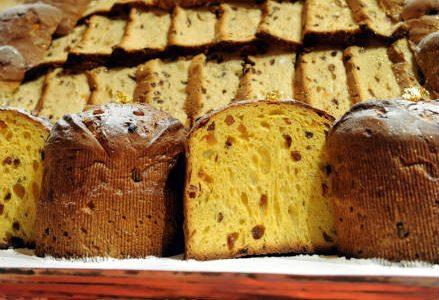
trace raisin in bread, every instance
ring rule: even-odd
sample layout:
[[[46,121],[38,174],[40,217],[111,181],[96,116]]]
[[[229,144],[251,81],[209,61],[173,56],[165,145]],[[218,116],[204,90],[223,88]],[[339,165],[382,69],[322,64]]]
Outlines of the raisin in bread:
[[[258,35],[263,38],[269,38],[290,46],[298,46],[302,44],[302,25],[303,3],[299,1],[292,3],[289,1],[279,1],[269,0],[264,3],[262,20],[258,30]]]
[[[190,125],[186,109],[186,103],[187,95],[186,90],[188,82],[188,76],[190,61],[183,58],[175,61],[167,61],[159,59],[151,60],[137,68],[136,75],[137,84],[134,93],[134,102],[147,103],[160,110],[166,111],[186,125]]]
[[[401,96],[401,90],[395,77],[392,68],[392,64],[388,56],[386,47],[371,47],[365,48],[357,46],[348,47],[344,52],[344,58],[347,71],[348,84],[350,89],[351,96],[354,102],[358,102],[371,99],[387,99]]]
[[[241,100],[263,99],[270,98],[271,93],[277,95],[277,98],[293,98],[294,92],[295,65],[296,59],[296,52],[270,52],[266,54],[251,56],[248,57],[248,62],[244,69],[244,75],[242,76],[237,94],[236,99]]]
[[[39,199],[42,181],[44,154],[42,150],[50,129],[50,124],[42,119],[32,116],[22,111],[10,108],[0,107],[0,114],[0,235],[0,248],[11,246],[23,247],[30,246],[34,243],[34,229],[37,203]]]
[[[168,34],[171,22],[171,16],[168,12],[156,9],[144,10],[133,8],[130,13],[130,19],[127,25],[125,34],[119,46],[119,47],[128,52],[142,51],[148,53],[152,53],[166,50],[168,38]]]
[[[379,257],[391,260],[425,260],[434,263],[439,263],[439,220],[438,216],[439,174],[439,102],[414,102],[399,100],[389,101],[370,101],[358,104],[339,121],[335,125],[328,136],[327,151],[331,173],[331,194],[334,202],[338,240],[338,248],[341,254],[354,257],[371,258]]]
[[[311,253],[331,250],[336,239],[333,223],[333,214],[331,204],[327,195],[327,178],[322,151],[326,133],[332,125],[333,118],[300,102],[292,101],[250,101],[234,103],[228,107],[201,118],[191,131],[188,139],[186,181],[184,199],[186,251],[186,257],[202,260],[264,254],[285,253]]]
[[[186,109],[192,121],[201,116],[211,111],[225,106],[235,99],[236,94],[242,74],[242,68],[243,62],[239,57],[230,55],[218,55],[208,60],[204,54],[200,54],[192,59],[189,71],[189,79],[187,89],[187,105]]]
[[[346,71],[343,62],[343,52],[340,50],[320,50],[318,49],[308,53],[304,52],[300,56],[297,70],[295,92],[297,99],[308,103],[312,106],[325,111],[337,118],[341,117],[344,113],[348,111],[351,105],[351,101],[348,89]]]
[[[148,105],[125,105],[111,103],[76,115],[67,115],[56,124],[50,134],[44,150],[45,154],[43,181],[44,185],[37,213],[36,234],[36,254],[60,257],[90,257],[94,256],[127,257],[144,257],[150,255],[169,255],[178,253],[182,249],[181,214],[183,176],[179,158],[183,152],[186,135],[183,125],[166,113],[157,110]]]

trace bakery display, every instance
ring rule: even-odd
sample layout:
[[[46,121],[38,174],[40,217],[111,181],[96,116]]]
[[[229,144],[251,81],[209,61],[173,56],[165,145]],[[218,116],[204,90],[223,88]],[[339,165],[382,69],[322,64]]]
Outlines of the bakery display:
[[[413,103],[402,100],[386,100],[388,101],[365,102],[356,105],[334,125],[328,136],[327,155],[330,167],[331,194],[334,200],[335,223],[338,239],[338,250],[343,255],[366,258],[379,257],[391,260],[420,260],[439,263],[439,229],[438,206],[439,187],[438,183],[439,149],[439,101]]]
[[[325,141],[325,134],[331,126],[333,118],[300,102],[290,101],[248,101],[235,103],[200,119],[192,129],[188,137],[186,182],[184,196],[186,257],[200,260],[277,253],[308,253],[331,251],[336,240],[333,224],[332,207],[327,196],[327,172],[321,152]]]
[[[36,208],[42,186],[44,152],[43,147],[50,130],[50,124],[42,119],[30,115],[22,111],[11,108],[0,107],[0,230],[0,248],[30,246],[34,245],[34,229],[36,214]]]
[[[51,150],[46,167],[48,184],[43,187],[45,195],[40,216],[38,254],[63,257],[104,256],[118,257],[173,254],[181,248],[179,193],[186,193],[187,256],[198,259],[284,253],[318,253],[332,251],[340,240],[332,223],[340,217],[332,212],[330,200],[331,192],[327,177],[332,171],[322,150],[327,132],[334,118],[350,119],[361,105],[346,115],[352,105],[364,101],[402,98],[414,102],[437,98],[439,94],[437,65],[438,33],[439,26],[437,1],[372,0],[300,1],[264,0],[235,1],[231,0],[82,0],[74,3],[64,0],[43,0],[41,4],[31,0],[7,0],[0,3],[0,105],[18,108],[57,124],[46,147]],[[181,186],[184,176],[175,165],[184,148],[186,130],[191,130],[187,156],[189,169],[186,187]],[[367,105],[399,112],[411,111],[410,105],[395,100]],[[415,190],[404,178],[389,194]],[[408,259],[431,260],[433,252],[416,256],[409,250]],[[354,251],[348,252],[342,246],[339,251],[351,256],[362,256]],[[394,129],[398,138],[405,136],[399,127]],[[404,259],[404,255],[394,253],[392,260]],[[438,102],[428,102],[435,110]]]
[[[130,105],[106,104],[79,114],[66,115],[54,125],[44,149],[45,153],[43,187],[37,212],[36,235],[36,255],[50,255],[56,257],[78,257],[107,256],[120,258],[125,257],[144,257],[150,255],[162,256],[178,253],[181,248],[181,193],[182,177],[178,173],[182,171],[179,159],[184,150],[186,131],[181,123],[167,114],[142,104]]]

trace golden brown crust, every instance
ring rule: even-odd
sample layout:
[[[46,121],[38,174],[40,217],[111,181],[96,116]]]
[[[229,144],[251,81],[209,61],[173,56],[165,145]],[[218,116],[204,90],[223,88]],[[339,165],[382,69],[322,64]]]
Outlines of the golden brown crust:
[[[439,92],[439,31],[434,33],[430,34],[423,39],[421,41],[418,45],[415,53],[416,61],[419,67],[423,73],[426,81],[427,86],[434,90],[435,92]]]
[[[384,101],[368,101],[356,105],[340,120],[336,123],[328,135],[327,150],[331,172],[332,195],[334,200],[339,252],[343,255],[366,258],[379,257],[391,260],[423,260],[435,263],[439,262],[439,219],[437,214],[439,190],[438,180],[439,176],[439,101],[415,102],[399,100],[388,100]]]
[[[434,13],[434,12],[438,13],[439,11],[439,1],[437,0],[408,0],[401,13],[401,17],[405,20],[416,18],[420,17],[424,15]]]
[[[115,257],[144,257],[148,255],[156,255],[160,256],[174,254],[181,249],[181,183],[179,157],[183,153],[186,133],[182,124],[165,113],[143,104],[131,105],[108,104],[77,115],[67,115],[56,124],[50,134],[45,149],[45,168],[41,200],[37,212],[36,237],[36,254],[41,255],[49,255],[60,257],[110,256]]]

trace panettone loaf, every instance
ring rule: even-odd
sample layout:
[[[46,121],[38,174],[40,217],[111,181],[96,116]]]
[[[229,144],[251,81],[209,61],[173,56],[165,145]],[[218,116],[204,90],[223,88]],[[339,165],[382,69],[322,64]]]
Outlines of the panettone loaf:
[[[331,192],[335,206],[335,220],[338,239],[338,248],[341,254],[363,258],[379,257],[391,260],[422,260],[439,263],[439,101],[413,102],[393,99],[386,101],[370,101],[357,104],[333,127],[328,137],[327,152],[331,173]]]
[[[307,253],[331,250],[336,239],[333,223],[332,207],[327,196],[327,169],[323,163],[322,148],[325,141],[325,134],[333,123],[333,118],[300,102],[292,101],[250,101],[246,102],[235,102],[227,107],[201,118],[193,128],[189,136],[187,154],[187,167],[184,199],[186,250],[186,257],[200,260],[272,253]]]
[[[416,61],[421,70],[424,75],[427,86],[433,90],[433,92],[439,93],[439,31],[428,35],[424,38],[421,41],[418,45],[415,53]]]
[[[43,173],[43,164],[42,159],[44,158],[43,147],[50,130],[50,124],[42,119],[32,116],[22,111],[10,108],[0,107],[0,248],[11,246],[31,246],[34,241],[34,230],[37,202],[39,198]]]
[[[50,134],[45,147],[43,186],[40,203],[37,212],[36,235],[36,255],[51,255],[57,257],[144,257],[150,255],[169,255],[177,253],[182,250],[182,207],[183,171],[180,158],[184,150],[186,132],[182,124],[168,114],[143,104],[129,105],[110,103],[79,114],[67,115],[57,122]]]

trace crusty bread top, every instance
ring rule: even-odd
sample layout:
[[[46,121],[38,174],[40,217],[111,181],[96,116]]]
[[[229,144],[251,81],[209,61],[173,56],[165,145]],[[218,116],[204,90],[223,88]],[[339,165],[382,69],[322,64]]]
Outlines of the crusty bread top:
[[[418,65],[422,71],[425,77],[427,83],[431,88],[437,92],[439,92],[439,31],[434,33],[430,34],[423,38],[419,44],[415,53],[416,61]]]
[[[313,113],[321,117],[326,119],[332,123],[335,121],[335,118],[329,114],[321,110],[315,108],[303,102],[291,99],[285,99],[281,100],[247,100],[237,101],[233,102],[227,106],[218,109],[210,112],[198,118],[188,134],[188,139],[193,132],[207,124],[212,117],[222,112],[230,109],[237,108],[244,106],[257,105],[263,103],[273,105],[277,105],[284,104],[291,105],[308,109],[310,113]]]
[[[437,0],[407,0],[406,4],[401,13],[401,17],[405,20],[416,18],[420,17],[429,13],[434,12],[438,13],[439,11],[439,1]]]
[[[390,99],[388,100],[366,101],[354,105],[348,113],[338,120],[330,131],[329,136],[333,134],[342,135],[373,137],[392,137],[401,140],[412,140],[415,138],[420,140],[429,139],[437,140],[439,136],[439,100],[413,102],[400,99]]]
[[[26,70],[26,63],[24,58],[18,50],[12,46],[6,45],[4,46],[0,46],[0,81],[20,81],[24,78],[24,74]]]
[[[46,147],[55,147],[59,149],[86,149],[95,155],[106,160],[110,157],[119,158],[141,153],[140,157],[150,157],[156,154],[169,154],[170,149],[183,148],[186,132],[182,124],[167,113],[156,109],[146,104],[127,105],[112,103],[100,106],[95,106],[90,110],[77,114],[66,115],[55,124],[49,136]],[[59,155],[66,155],[61,150]]]
[[[38,117],[33,115],[26,111],[25,110],[13,107],[4,106],[0,106],[0,112],[12,112],[21,116],[28,119],[31,123],[32,122],[37,125],[40,126],[48,131],[52,130],[52,124],[46,119],[42,117]]]

